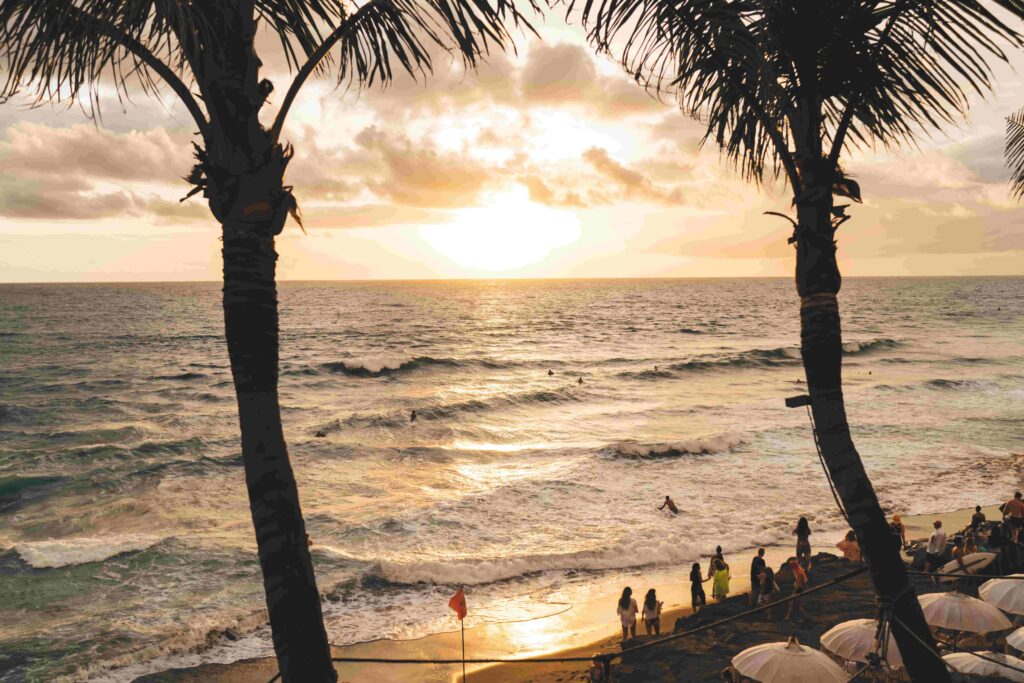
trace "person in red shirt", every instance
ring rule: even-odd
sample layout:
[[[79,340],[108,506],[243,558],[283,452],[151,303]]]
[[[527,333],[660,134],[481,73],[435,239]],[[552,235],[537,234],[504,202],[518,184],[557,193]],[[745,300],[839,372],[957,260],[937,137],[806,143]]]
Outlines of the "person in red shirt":
[[[797,596],[803,591],[808,582],[808,576],[796,557],[791,557],[788,561],[789,566],[793,574],[794,587],[792,595]],[[789,621],[794,608],[799,612],[801,617],[806,619],[806,614],[802,606],[800,598],[790,600],[785,619]]]
[[[1011,537],[1014,542],[1019,542],[1019,538],[1021,529],[1024,525],[1024,500],[1022,500],[1022,492],[1016,491],[1012,499],[1003,504],[1000,509],[1003,514],[1005,521],[1009,524],[1011,532]]]

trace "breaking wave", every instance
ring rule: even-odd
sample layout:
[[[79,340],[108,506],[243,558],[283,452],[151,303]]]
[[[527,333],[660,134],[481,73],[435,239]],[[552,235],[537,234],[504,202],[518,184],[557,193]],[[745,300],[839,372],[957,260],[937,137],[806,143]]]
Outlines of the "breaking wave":
[[[615,445],[612,452],[615,457],[642,459],[646,458],[677,457],[687,455],[702,455],[727,452],[743,442],[742,438],[737,434],[731,432],[718,435],[666,443],[644,444],[633,441],[622,442]]]
[[[55,568],[103,561],[119,555],[145,550],[162,541],[162,537],[143,535],[82,537],[20,543],[14,544],[14,549],[24,562],[36,569]]]

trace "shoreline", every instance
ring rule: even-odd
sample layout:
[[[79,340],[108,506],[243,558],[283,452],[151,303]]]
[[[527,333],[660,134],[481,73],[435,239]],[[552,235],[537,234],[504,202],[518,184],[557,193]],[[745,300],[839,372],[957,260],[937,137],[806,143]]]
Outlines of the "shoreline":
[[[586,601],[566,611],[525,621],[481,624],[466,630],[467,655],[472,658],[583,657],[619,649],[621,634],[612,609],[617,595],[604,593],[588,596]],[[335,657],[458,659],[461,653],[458,630],[407,640],[383,639],[331,648]],[[145,675],[135,679],[140,683],[213,681],[219,683],[267,682],[278,671],[274,658],[257,658],[226,664],[208,664]],[[400,665],[337,663],[339,681],[385,681],[397,683],[424,681],[451,683],[461,679],[461,667],[457,665]],[[522,665],[513,663],[467,666],[467,681],[510,683],[529,680],[548,683],[569,680],[585,671],[588,665],[583,662]],[[665,605],[661,623],[663,635],[672,631],[677,620],[690,615],[688,567],[670,570],[658,569],[645,573],[652,578],[633,592],[642,596],[648,585],[654,585]],[[943,512],[903,516],[908,541],[927,538],[933,520],[940,518],[948,531],[960,529],[969,522],[973,507]],[[733,575],[730,585],[730,600],[749,591],[748,567],[755,548],[727,555]],[[765,545],[767,565],[778,568],[793,553],[792,547]],[[835,544],[846,532],[819,532],[824,543],[816,544],[815,553],[836,554]],[[997,506],[983,506],[983,511],[992,519]],[[642,622],[638,621],[638,641],[646,638]],[[712,613],[715,605],[706,586]],[[707,561],[703,561],[701,571],[707,571]]]

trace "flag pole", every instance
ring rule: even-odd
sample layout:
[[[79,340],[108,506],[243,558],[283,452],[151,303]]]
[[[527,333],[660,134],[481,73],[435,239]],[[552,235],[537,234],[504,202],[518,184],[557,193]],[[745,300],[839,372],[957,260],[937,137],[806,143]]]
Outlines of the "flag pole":
[[[461,631],[462,653],[463,683],[466,683],[467,678],[466,677],[465,648],[464,625],[464,619],[460,619]]]

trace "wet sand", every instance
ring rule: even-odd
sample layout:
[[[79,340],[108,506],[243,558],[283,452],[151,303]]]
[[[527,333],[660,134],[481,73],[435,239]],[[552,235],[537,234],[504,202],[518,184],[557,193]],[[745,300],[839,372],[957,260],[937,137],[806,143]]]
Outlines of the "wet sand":
[[[617,681],[719,680],[718,673],[731,657],[749,645],[781,639],[795,633],[803,643],[817,648],[819,635],[832,626],[848,619],[874,617],[874,595],[867,575],[860,575],[838,586],[804,598],[805,609],[813,618],[806,623],[743,621],[626,657],[616,668]],[[476,658],[589,657],[598,652],[618,651],[621,635],[613,609],[618,593],[594,592],[586,601],[558,614],[523,622],[487,624],[465,630],[467,656]],[[671,572],[651,571],[643,582],[631,581],[638,603],[648,587],[654,586],[665,605],[662,621],[662,634],[671,632],[677,619],[683,619],[686,629],[748,609],[749,567],[753,551],[727,556],[733,575],[728,599],[717,605],[710,598],[710,583],[704,584],[710,605],[697,616],[691,615],[687,566]],[[461,651],[458,631],[405,641],[382,640],[333,649],[335,656],[446,659],[458,659]],[[266,683],[277,671],[275,659],[256,659],[224,665],[208,665],[159,673],[136,679],[144,683],[169,682]],[[585,680],[587,663],[513,664],[467,666],[468,680],[480,683],[517,683],[529,681],[556,683]],[[355,683],[428,681],[450,683],[461,680],[460,665],[395,665],[338,663],[339,680]],[[927,538],[935,519],[941,519],[949,534],[969,523],[973,508],[945,513],[904,516],[908,540]],[[855,565],[832,555],[818,555],[812,575],[812,586],[847,571]],[[777,568],[793,553],[790,547],[770,547],[765,554],[768,565]],[[841,534],[819,534],[814,552],[832,552]],[[778,572],[784,596],[789,593],[788,571]],[[996,505],[983,508],[989,519],[999,519]],[[645,639],[642,622],[638,622],[639,643]],[[934,590],[922,582],[918,592]],[[706,559],[701,570],[708,571]]]

